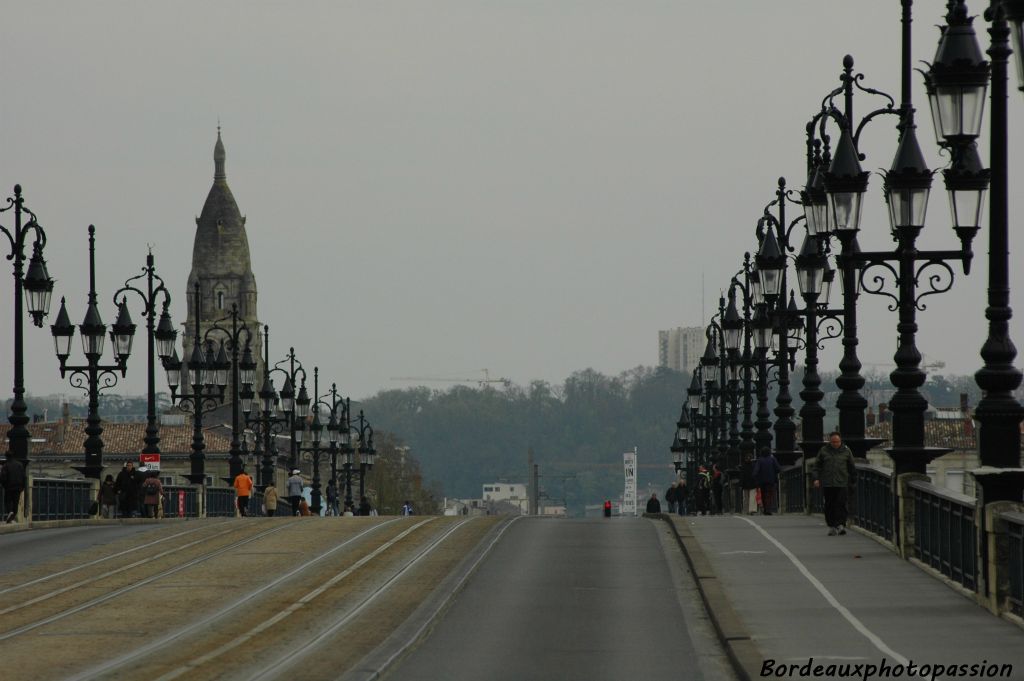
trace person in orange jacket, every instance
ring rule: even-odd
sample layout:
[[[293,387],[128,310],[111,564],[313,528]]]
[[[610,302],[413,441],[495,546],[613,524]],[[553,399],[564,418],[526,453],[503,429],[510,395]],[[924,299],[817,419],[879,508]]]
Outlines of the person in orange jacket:
[[[245,472],[244,465],[232,483],[237,493],[237,506],[240,514],[243,518],[248,515],[248,504],[254,484],[252,478]]]

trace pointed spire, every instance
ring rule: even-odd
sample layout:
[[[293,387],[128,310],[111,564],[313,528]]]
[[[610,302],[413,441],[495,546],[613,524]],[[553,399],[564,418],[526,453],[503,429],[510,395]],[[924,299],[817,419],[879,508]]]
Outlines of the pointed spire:
[[[224,146],[221,137],[221,129],[218,122],[217,135],[217,139],[214,150],[215,170],[214,180],[226,180],[225,165],[225,161],[226,155]]]

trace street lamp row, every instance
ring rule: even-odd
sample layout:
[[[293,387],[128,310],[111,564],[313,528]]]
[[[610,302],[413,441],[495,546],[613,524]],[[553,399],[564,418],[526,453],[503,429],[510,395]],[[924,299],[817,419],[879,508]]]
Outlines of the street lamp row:
[[[965,275],[971,270],[973,238],[980,228],[985,197],[991,183],[989,229],[989,337],[981,351],[985,364],[976,377],[985,395],[976,410],[981,464],[1003,470],[979,479],[987,499],[1019,499],[1024,478],[1020,463],[1020,424],[1024,411],[1011,393],[1021,384],[1021,373],[1011,364],[1017,354],[1008,335],[1009,309],[1006,158],[1006,66],[1011,36],[1018,56],[1020,87],[1024,91],[1024,0],[992,0],[985,17],[992,22],[991,65],[983,59],[964,1],[951,1],[935,58],[924,75],[937,142],[952,159],[943,171],[958,249],[922,250],[917,242],[923,229],[933,173],[925,163],[916,136],[910,77],[910,0],[902,0],[902,95],[898,108],[891,96],[862,86],[851,57],[844,58],[840,87],[831,92],[807,125],[807,183],[797,199],[780,178],[776,196],[757,223],[758,248],[753,268],[748,255],[729,288],[729,307],[709,325],[709,345],[694,375],[671,448],[678,472],[689,468],[693,457],[707,462],[715,446],[706,429],[709,419],[737,419],[738,400],[722,400],[716,391],[737,391],[744,397],[744,424],[749,423],[749,394],[756,391],[759,399],[755,447],[760,452],[770,441],[761,400],[772,371],[778,386],[775,413],[775,453],[784,464],[796,458],[788,383],[798,347],[805,349],[801,448],[806,459],[819,449],[824,438],[817,353],[822,341],[842,334],[844,351],[838,380],[840,428],[856,456],[861,457],[880,441],[864,436],[865,409],[857,348],[856,302],[861,292],[887,296],[899,317],[892,400],[893,445],[888,451],[897,473],[923,472],[928,461],[948,451],[924,446],[924,412],[928,405],[918,389],[925,379],[916,345],[917,314],[923,298],[950,290],[954,276],[950,263],[960,263]],[[882,186],[895,247],[892,251],[863,251],[857,241],[868,180],[857,145],[865,124],[885,115],[898,116],[898,147]],[[977,150],[987,85],[992,80],[991,169],[983,168]],[[836,256],[843,296],[842,309],[830,309],[827,302],[834,272],[828,263],[832,236],[840,243]],[[889,102],[855,122],[852,114],[855,89],[883,97]],[[803,308],[798,307],[787,283],[788,260],[794,259]],[[730,372],[731,379],[721,387],[706,380],[716,361]],[[791,242],[792,230],[802,221],[806,233],[798,255]],[[800,204],[804,214],[787,224],[786,203]],[[830,148],[829,123],[840,128],[834,156]],[[743,453],[751,451],[749,429],[745,424],[740,440]],[[710,351],[712,338],[720,338],[717,360]],[[736,306],[736,291],[742,292],[742,318]]]

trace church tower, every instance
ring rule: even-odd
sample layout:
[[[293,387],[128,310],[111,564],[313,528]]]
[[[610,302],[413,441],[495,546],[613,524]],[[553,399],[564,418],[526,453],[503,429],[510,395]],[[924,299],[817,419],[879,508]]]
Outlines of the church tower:
[[[251,334],[252,353],[258,364],[255,391],[259,390],[262,380],[262,329],[257,312],[257,289],[251,266],[249,246],[245,228],[246,218],[242,215],[227,183],[225,169],[225,150],[219,127],[214,152],[215,169],[214,180],[196,224],[191,271],[188,278],[186,297],[188,308],[182,358],[187,360],[192,350],[197,320],[195,293],[195,283],[199,283],[201,306],[199,329],[201,339],[214,322],[229,330],[232,304],[237,304],[239,312],[239,328],[244,321]],[[246,335],[244,331],[240,333],[239,359],[245,344]],[[230,401],[233,390],[229,383],[225,401]]]

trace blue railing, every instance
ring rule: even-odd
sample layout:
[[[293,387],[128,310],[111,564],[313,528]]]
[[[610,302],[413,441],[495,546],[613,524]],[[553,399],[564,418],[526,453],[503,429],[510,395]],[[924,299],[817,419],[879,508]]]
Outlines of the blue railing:
[[[785,501],[784,513],[802,513],[804,509],[805,484],[802,466],[798,465],[786,468],[781,472],[779,480],[780,492],[784,495]]]
[[[163,509],[165,518],[190,517],[199,517],[198,488],[190,486],[163,486]]]
[[[206,490],[206,513],[207,517],[234,517],[236,514],[236,494],[234,488],[224,488],[208,487]]]
[[[914,547],[917,558],[930,567],[952,580],[971,590],[977,590],[975,503],[973,498],[943,489],[916,479],[908,484],[915,511],[914,523],[915,527]]]
[[[1003,519],[1007,521],[1008,547],[1008,566],[1009,588],[1008,599],[1010,612],[1018,616],[1024,616],[1024,514],[1018,513],[1001,514]]]
[[[90,518],[89,507],[94,500],[91,481],[58,479],[34,478],[32,482],[31,498],[32,520],[37,521]]]
[[[858,526],[889,541],[893,541],[893,504],[892,471],[867,464],[857,464],[857,482],[853,507],[851,515]]]

